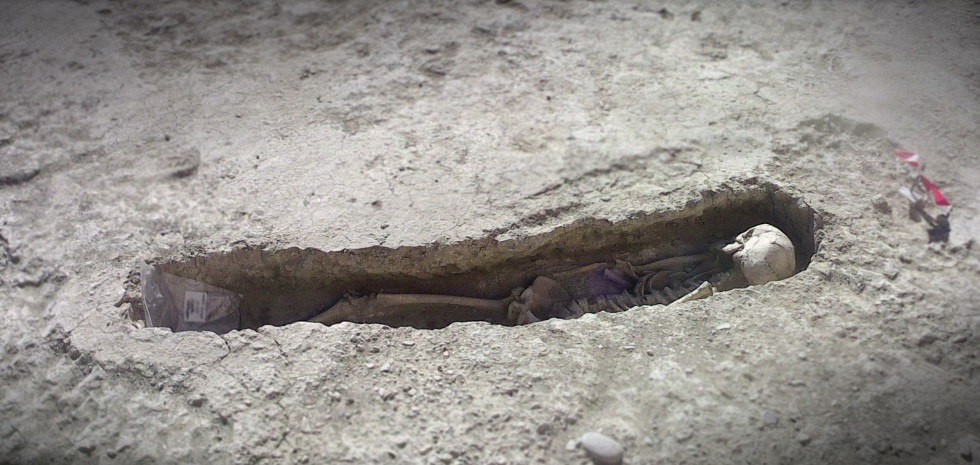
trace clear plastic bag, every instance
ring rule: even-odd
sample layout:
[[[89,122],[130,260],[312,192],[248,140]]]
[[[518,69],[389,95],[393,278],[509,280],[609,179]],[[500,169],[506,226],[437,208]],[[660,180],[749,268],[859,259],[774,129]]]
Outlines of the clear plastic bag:
[[[145,310],[146,326],[151,327],[168,327],[175,331],[210,331],[221,334],[238,328],[240,317],[239,307],[242,296],[234,292],[208,284],[162,272],[155,267],[143,262],[140,268],[142,297]]]

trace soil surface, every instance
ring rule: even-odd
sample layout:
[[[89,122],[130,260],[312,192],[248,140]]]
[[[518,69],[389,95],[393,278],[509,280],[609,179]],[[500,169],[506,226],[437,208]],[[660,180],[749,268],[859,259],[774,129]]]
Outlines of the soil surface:
[[[980,259],[976,240],[980,225],[980,5],[970,1],[910,2],[799,1],[698,2],[498,0],[494,1],[5,1],[0,18],[0,463],[302,463],[589,464],[577,440],[588,431],[602,432],[625,448],[625,463],[879,463],[954,464],[980,460]],[[774,186],[811,206],[817,215],[816,252],[806,270],[784,281],[716,294],[704,300],[511,327],[471,321],[433,331],[362,324],[265,326],[222,334],[148,328],[120,301],[140,262],[167,263],[248,248],[274,252],[296,247],[326,251],[452,245],[471,240],[519,241],[588,219],[615,221],[693,207],[706,199],[760,185]],[[908,201],[896,191],[915,177],[893,154],[899,148],[920,152],[928,175],[953,203],[949,240],[931,242],[924,222],[910,219]],[[476,266],[462,256],[456,267]]]

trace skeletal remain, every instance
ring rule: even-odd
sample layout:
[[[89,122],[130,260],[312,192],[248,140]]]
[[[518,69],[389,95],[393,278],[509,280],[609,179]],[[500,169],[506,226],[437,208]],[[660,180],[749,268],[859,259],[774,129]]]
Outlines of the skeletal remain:
[[[681,303],[696,300],[698,300],[709,297],[714,294],[714,289],[708,281],[706,281],[701,283],[697,288],[686,295],[678,299],[671,303]]]
[[[795,250],[793,243],[782,231],[771,225],[763,224],[751,228],[736,237],[735,242],[724,247],[723,252],[731,254],[734,262],[735,270],[741,274],[749,285],[760,285],[772,281],[784,279],[793,275],[796,269]]]
[[[520,325],[536,322],[542,320],[537,315],[544,315],[544,312],[549,311],[553,305],[570,300],[571,296],[556,280],[539,275],[529,287],[521,292],[519,298],[508,303],[508,320]],[[517,301],[522,303],[516,306]]]
[[[635,266],[627,262],[599,263],[548,276],[538,276],[528,288],[515,288],[507,298],[497,300],[441,295],[377,294],[361,297],[346,296],[333,306],[310,320],[330,325],[344,321],[367,323],[383,323],[395,326],[410,325],[443,326],[454,321],[487,321],[521,325],[552,318],[577,318],[587,313],[624,311],[636,306],[663,305],[705,298],[718,291],[787,278],[795,272],[795,248],[787,236],[771,225],[762,224],[739,234],[731,244],[715,243],[707,253],[673,257]]]
[[[357,297],[346,296],[330,308],[310,320],[328,325],[346,321],[358,323],[381,323],[398,326],[402,323],[408,324],[421,320],[445,320],[448,314],[455,321],[465,320],[478,321],[482,320],[495,321],[502,321],[506,319],[508,306],[514,299],[513,297],[497,300],[441,295],[399,294],[373,294],[367,296]]]

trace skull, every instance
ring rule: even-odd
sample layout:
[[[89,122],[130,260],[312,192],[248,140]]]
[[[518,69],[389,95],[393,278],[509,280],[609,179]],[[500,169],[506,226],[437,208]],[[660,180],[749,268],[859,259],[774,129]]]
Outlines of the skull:
[[[731,255],[734,262],[735,270],[741,273],[750,285],[760,285],[772,281],[784,279],[793,275],[796,269],[795,250],[793,243],[780,229],[768,224],[762,224],[751,228],[736,237],[735,242],[724,247],[723,251]]]

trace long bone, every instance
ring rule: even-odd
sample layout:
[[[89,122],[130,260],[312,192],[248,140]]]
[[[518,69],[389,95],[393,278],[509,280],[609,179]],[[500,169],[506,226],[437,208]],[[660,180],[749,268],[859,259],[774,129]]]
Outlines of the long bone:
[[[346,296],[330,308],[310,320],[328,325],[348,321],[358,323],[380,323],[396,326],[410,325],[421,320],[428,322],[428,326],[436,326],[445,321],[485,321],[506,322],[508,305],[515,299],[512,297],[496,300],[443,295],[407,294],[373,294],[359,298]]]

